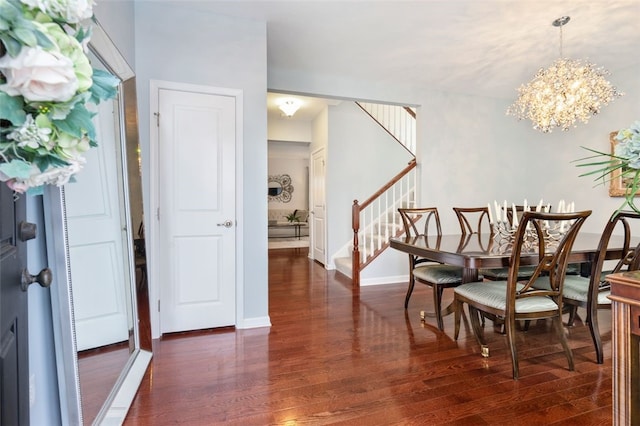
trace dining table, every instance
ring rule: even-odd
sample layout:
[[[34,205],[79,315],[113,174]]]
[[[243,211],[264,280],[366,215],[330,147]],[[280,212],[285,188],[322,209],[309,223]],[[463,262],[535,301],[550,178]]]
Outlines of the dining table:
[[[390,246],[394,249],[439,263],[463,267],[462,283],[478,281],[478,269],[504,268],[508,267],[511,254],[510,245],[504,245],[494,239],[494,234],[488,233],[474,233],[472,234],[449,234],[429,236],[400,237],[390,238]],[[581,274],[587,276],[590,272],[590,264],[595,258],[601,237],[601,233],[579,232],[573,245],[569,259],[570,264],[581,264]],[[606,253],[606,259],[618,259],[622,257],[624,241],[623,236],[612,235],[610,239]],[[520,259],[521,266],[538,264],[537,251],[522,252]],[[639,241],[632,241],[633,248]]]

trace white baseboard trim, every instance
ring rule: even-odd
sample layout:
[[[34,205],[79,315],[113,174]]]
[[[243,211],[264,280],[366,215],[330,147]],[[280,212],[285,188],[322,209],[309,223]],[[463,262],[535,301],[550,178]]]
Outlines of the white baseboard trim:
[[[240,322],[242,323],[236,325],[236,329],[245,329],[265,327],[269,327],[272,325],[270,321],[270,316],[264,316],[266,317],[246,318]]]
[[[408,283],[409,278],[408,275],[402,275],[398,276],[379,277],[371,278],[361,278],[360,283],[360,287],[367,286],[382,285],[389,284]]]

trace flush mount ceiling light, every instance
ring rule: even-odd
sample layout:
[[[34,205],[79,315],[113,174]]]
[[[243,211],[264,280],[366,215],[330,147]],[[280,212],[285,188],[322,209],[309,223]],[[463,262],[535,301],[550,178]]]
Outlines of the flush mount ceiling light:
[[[518,89],[519,96],[516,102],[508,108],[507,114],[515,116],[520,120],[526,118],[531,120],[534,128],[546,133],[551,132],[554,127],[559,127],[565,131],[572,127],[576,127],[576,121],[587,123],[590,117],[598,113],[602,106],[606,106],[609,102],[622,95],[604,76],[610,74],[604,68],[596,66],[587,61],[563,58],[562,47],[562,27],[569,22],[570,17],[564,16],[553,21],[552,25],[560,28],[560,58],[546,69],[540,69],[531,81]]]
[[[286,117],[292,117],[301,106],[302,102],[300,100],[292,98],[285,98],[278,101],[278,107]]]

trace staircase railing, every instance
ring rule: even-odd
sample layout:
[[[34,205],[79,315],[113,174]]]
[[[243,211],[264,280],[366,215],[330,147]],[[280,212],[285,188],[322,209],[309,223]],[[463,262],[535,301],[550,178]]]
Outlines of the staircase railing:
[[[413,155],[415,156],[416,152],[416,113],[413,108],[404,106],[359,102],[355,103],[371,117],[398,142]]]
[[[360,286],[360,271],[384,251],[389,245],[389,238],[400,235],[403,231],[400,217],[397,213],[398,207],[415,207],[416,193],[416,162],[414,158],[403,170],[361,204],[355,199],[352,208],[353,249],[352,254],[352,286]]]

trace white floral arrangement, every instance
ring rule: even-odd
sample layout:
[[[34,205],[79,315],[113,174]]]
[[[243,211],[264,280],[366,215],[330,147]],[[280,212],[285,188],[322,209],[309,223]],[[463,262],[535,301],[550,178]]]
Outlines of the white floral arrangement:
[[[611,172],[620,169],[620,177],[626,184],[626,190],[625,201],[620,208],[621,209],[627,206],[637,213],[640,213],[640,207],[636,206],[634,200],[635,195],[640,189],[640,121],[635,121],[630,127],[620,130],[615,137],[618,142],[615,146],[613,154],[609,154],[588,148],[584,148],[596,154],[596,155],[578,160],[579,161],[590,161],[577,165],[580,167],[591,167],[595,166],[600,167],[595,170],[579,175],[581,176],[596,175],[596,180],[600,180],[604,183],[611,179]],[[605,157],[604,160],[593,162],[590,160],[599,157]]]
[[[92,117],[96,114],[87,109],[88,104],[96,104],[116,96],[119,80],[108,72],[92,68],[87,52],[90,30],[82,23],[93,17],[93,0],[0,0],[0,179],[17,193],[40,193],[44,184],[65,185],[85,164],[84,153],[97,144]]]

